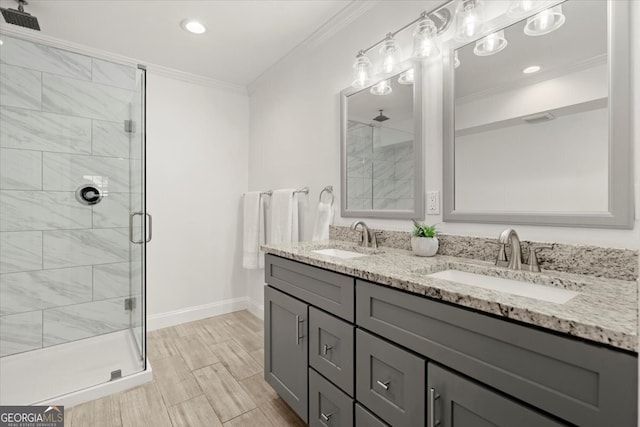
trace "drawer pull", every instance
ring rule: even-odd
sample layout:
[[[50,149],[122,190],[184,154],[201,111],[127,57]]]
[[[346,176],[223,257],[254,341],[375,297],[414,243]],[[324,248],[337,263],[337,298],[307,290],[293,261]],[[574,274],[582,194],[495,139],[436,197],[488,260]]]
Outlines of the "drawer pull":
[[[322,420],[326,422],[328,422],[331,418],[333,415],[333,413],[326,414],[326,415],[323,413],[320,414]]]
[[[300,323],[302,323],[305,321],[298,315],[296,315],[296,328],[295,326],[296,334],[296,345],[299,345],[301,340],[304,337],[300,335]]]
[[[429,391],[428,424],[428,427],[436,427],[440,425],[440,420],[436,420],[436,402],[441,396],[435,392],[437,391],[433,388],[430,388]]]
[[[383,382],[379,380],[376,380],[377,384],[385,390],[388,390],[390,388],[389,383],[390,385],[390,381]]]
[[[334,347],[326,344],[324,344],[322,350],[322,355],[327,355],[328,351],[332,350],[333,348]]]

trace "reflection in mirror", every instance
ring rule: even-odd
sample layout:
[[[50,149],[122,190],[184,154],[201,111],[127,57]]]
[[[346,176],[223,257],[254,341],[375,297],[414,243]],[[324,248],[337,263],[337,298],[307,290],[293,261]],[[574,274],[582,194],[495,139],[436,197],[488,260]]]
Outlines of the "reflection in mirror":
[[[617,161],[624,158],[624,147],[629,147],[628,134],[620,133],[617,141],[610,140],[610,123],[612,99],[609,93],[608,5],[606,1],[569,1],[562,3],[561,10],[566,18],[560,27],[533,37],[526,29],[526,19],[495,33],[504,38],[506,45],[487,54],[486,38],[454,50],[460,65],[451,70],[453,93],[445,94],[450,128],[444,153],[447,157],[445,183],[447,199],[445,219],[473,221],[592,225],[628,226],[631,218],[624,219],[625,212],[618,211],[617,225],[610,220],[601,221],[620,206],[611,206],[611,200],[629,197],[612,183],[610,165],[628,168]],[[616,69],[619,85],[625,85],[625,70]],[[592,220],[575,220],[580,215],[590,216]]]
[[[418,217],[416,208],[423,203],[416,199],[416,176],[421,176],[420,147],[421,140],[416,142],[416,113],[414,104],[415,68],[412,67],[378,82],[372,86],[358,92],[343,90],[343,191],[342,216],[402,218]]]

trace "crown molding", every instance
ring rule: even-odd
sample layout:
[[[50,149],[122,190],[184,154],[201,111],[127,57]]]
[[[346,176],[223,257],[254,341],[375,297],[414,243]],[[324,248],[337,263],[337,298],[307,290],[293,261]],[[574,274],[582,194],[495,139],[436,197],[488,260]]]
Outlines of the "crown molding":
[[[5,35],[43,44],[49,46],[100,59],[122,64],[136,67],[140,65],[144,65],[149,73],[202,86],[225,90],[240,94],[247,95],[247,87],[231,83],[155,64],[149,63],[145,63],[136,59],[65,40],[46,35],[32,30],[15,27],[7,28],[7,25],[0,29],[0,34]]]
[[[300,52],[310,50],[320,45],[326,41],[375,6],[380,1],[376,0],[351,0],[347,6],[346,6],[330,18],[310,35],[270,66],[251,82],[247,85],[249,94],[251,93],[254,86],[262,77],[279,64],[286,61]]]

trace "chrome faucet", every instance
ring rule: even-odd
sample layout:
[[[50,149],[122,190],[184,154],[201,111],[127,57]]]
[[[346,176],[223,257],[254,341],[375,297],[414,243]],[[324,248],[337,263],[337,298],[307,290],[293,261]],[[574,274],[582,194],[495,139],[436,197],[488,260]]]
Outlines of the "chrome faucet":
[[[356,220],[350,226],[351,230],[357,230],[357,226],[361,226],[362,230],[361,246],[366,247],[378,248],[377,241],[377,233],[372,232],[368,227],[364,221],[360,220]]]
[[[536,272],[541,271],[537,257],[537,252],[542,249],[553,249],[553,246],[537,244],[529,244],[529,258],[528,263],[522,263],[522,252],[518,235],[514,229],[506,229],[499,236],[500,249],[494,265],[504,267],[514,270],[526,270]],[[506,244],[510,244],[510,254],[507,258],[506,249]]]
[[[498,265],[498,262],[505,261],[508,259],[503,257],[507,254],[505,254],[505,248],[506,244],[509,244],[511,249],[506,266],[508,269],[518,270],[522,269],[522,256],[519,237],[514,229],[506,229],[499,235],[499,242],[501,246],[496,265]]]

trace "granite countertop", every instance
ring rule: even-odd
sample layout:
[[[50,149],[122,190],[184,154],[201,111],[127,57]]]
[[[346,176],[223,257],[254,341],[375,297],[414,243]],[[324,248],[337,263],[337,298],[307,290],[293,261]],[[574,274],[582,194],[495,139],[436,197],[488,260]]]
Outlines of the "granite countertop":
[[[268,253],[322,268],[424,296],[559,332],[625,350],[637,352],[638,299],[636,282],[545,270],[540,273],[510,270],[498,267],[489,262],[451,256],[419,257],[406,250],[384,247],[377,249],[362,248],[352,243],[334,240],[321,242],[304,242],[293,244],[266,245],[261,248]],[[521,280],[578,291],[580,294],[563,304],[558,304],[434,278],[426,275],[450,268],[510,279]],[[326,248],[335,248],[368,253],[368,256],[346,259],[318,254],[311,251]]]

